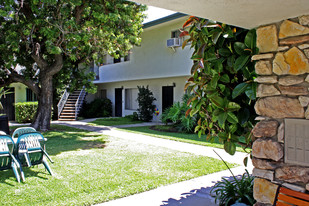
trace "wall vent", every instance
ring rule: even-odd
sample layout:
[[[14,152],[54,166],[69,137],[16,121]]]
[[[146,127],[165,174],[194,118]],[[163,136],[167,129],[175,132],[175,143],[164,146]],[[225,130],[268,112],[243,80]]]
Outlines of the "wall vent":
[[[285,119],[285,162],[288,163],[305,166],[309,166],[309,120],[297,119]]]
[[[180,45],[180,39],[178,38],[170,38],[172,39],[168,39],[167,42],[167,47],[179,47]]]

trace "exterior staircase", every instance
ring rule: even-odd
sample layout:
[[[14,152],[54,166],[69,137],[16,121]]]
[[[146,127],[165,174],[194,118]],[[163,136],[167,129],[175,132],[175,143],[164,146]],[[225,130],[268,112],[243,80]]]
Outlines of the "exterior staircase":
[[[58,120],[61,121],[75,121],[77,118],[82,105],[85,99],[86,95],[85,89],[84,88],[81,90],[77,90],[70,94],[65,89],[65,91],[61,99],[58,104]]]

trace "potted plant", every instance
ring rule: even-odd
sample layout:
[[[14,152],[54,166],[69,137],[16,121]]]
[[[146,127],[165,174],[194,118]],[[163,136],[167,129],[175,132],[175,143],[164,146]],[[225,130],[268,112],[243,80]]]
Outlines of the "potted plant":
[[[11,133],[10,132],[9,130],[8,117],[6,114],[0,113],[0,131],[2,131],[6,133],[7,134]],[[2,104],[1,101],[2,97],[5,98],[5,95],[10,93],[7,91],[9,90],[5,90],[2,86],[2,88],[0,88],[0,110],[3,110],[4,109]]]

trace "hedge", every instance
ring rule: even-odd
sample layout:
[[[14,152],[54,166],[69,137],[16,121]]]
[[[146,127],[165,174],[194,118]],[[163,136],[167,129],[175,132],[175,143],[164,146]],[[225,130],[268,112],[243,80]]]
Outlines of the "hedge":
[[[18,102],[20,103],[15,103],[15,120],[19,123],[28,123],[33,121],[38,107],[38,102]]]

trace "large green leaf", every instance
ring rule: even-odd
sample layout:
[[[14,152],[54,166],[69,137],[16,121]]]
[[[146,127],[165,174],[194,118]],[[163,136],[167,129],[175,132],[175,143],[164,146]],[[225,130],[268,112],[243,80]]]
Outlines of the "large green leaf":
[[[257,30],[253,29],[249,31],[246,36],[244,41],[246,46],[251,49],[254,49],[256,46],[256,31]]]
[[[244,56],[243,54],[243,56],[239,56],[236,60],[234,64],[234,69],[237,71],[241,70],[247,63],[250,57],[249,55]]]
[[[250,100],[255,100],[256,98],[257,83],[255,82],[251,82],[253,83],[250,83],[245,92],[245,93]]]
[[[234,113],[230,112],[228,112],[227,115],[227,121],[231,123],[232,124],[237,124],[238,122],[238,118],[237,117]]]
[[[219,114],[218,117],[218,122],[221,128],[222,127],[223,127],[225,123],[226,119],[227,121],[228,114],[225,112],[223,112]]]
[[[234,155],[236,151],[236,145],[235,143],[230,141],[227,141],[224,143],[224,147],[225,151],[232,155]]]
[[[220,78],[220,82],[221,81],[225,83],[230,83],[230,79],[228,75],[227,74],[223,74]]]
[[[246,47],[244,43],[240,42],[235,42],[234,44],[234,48],[237,54],[242,55],[246,55],[246,50],[245,52]]]
[[[213,76],[210,82],[210,85],[212,88],[216,88],[217,86],[218,81],[220,77],[219,76],[218,74],[217,74]]]
[[[248,86],[248,84],[244,82],[245,83],[241,83],[237,85],[234,89],[232,93],[232,98],[234,99],[241,94],[246,91],[246,90]]]
[[[229,102],[227,107],[228,109],[228,111],[236,111],[240,109],[242,107],[240,105],[234,102]]]
[[[218,51],[221,56],[227,57],[231,55],[231,53],[229,49],[227,48],[220,48]]]
[[[212,96],[210,99],[210,101],[218,107],[222,109],[224,109],[224,99],[216,95],[217,96]]]

